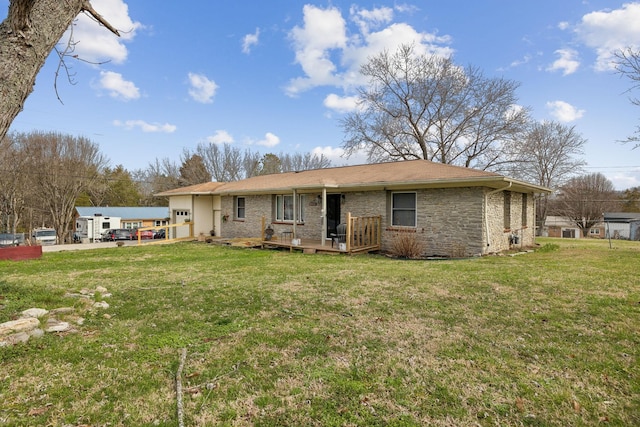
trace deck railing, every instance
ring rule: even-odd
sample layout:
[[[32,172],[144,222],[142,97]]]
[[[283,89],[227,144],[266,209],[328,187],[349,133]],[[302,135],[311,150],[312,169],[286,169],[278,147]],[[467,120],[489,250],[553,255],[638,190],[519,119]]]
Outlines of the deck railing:
[[[348,253],[366,249],[375,248],[379,249],[381,246],[381,216],[357,217],[347,213],[346,249]]]

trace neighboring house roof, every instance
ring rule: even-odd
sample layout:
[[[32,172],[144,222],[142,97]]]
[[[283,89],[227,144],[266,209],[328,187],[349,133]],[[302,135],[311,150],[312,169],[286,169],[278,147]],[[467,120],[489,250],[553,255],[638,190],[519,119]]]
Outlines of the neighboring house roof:
[[[222,195],[241,194],[270,194],[298,190],[339,189],[346,190],[405,189],[420,187],[442,188],[455,187],[484,186],[497,189],[509,186],[513,191],[551,193],[550,189],[509,178],[496,173],[421,160],[392,162],[319,169],[258,176],[239,181],[224,183],[209,183],[172,190],[156,194],[156,196],[164,196],[197,194],[218,194]],[[211,185],[206,193],[207,185]]]
[[[640,221],[640,213],[633,213],[624,212],[620,213],[605,213],[604,218],[605,222],[615,222],[626,223],[636,221]]]
[[[146,220],[162,219],[170,217],[169,211],[169,207],[76,207],[75,209],[81,217],[92,217],[97,214],[108,217],[119,217],[123,219],[133,219]]]
[[[547,215],[545,221],[544,225],[548,227],[552,227],[553,226],[557,227],[574,228],[578,228],[577,223],[568,217],[560,216]],[[604,226],[603,222],[599,220],[599,222],[595,224],[592,228],[596,227],[600,227]]]

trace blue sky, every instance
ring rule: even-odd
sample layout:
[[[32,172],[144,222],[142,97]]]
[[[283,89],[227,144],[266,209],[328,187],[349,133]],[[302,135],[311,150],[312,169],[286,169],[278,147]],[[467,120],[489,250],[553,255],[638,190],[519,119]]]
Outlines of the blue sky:
[[[357,69],[370,56],[403,43],[415,43],[430,52],[452,54],[456,64],[478,66],[487,76],[508,78],[520,82],[519,105],[530,107],[536,120],[557,120],[575,127],[589,142],[585,148],[586,172],[603,172],[619,190],[640,185],[640,150],[617,142],[632,134],[640,119],[640,109],[628,102],[630,83],[612,71],[611,51],[627,46],[640,47],[640,1],[594,0],[431,0],[401,3],[386,0],[375,2],[318,1],[309,3],[290,1],[220,1],[166,2],[148,0],[92,0],[93,7],[124,33],[119,39],[83,15],[73,28],[77,55],[90,62],[106,62],[98,66],[68,59],[75,84],[69,84],[64,75],[58,79],[59,102],[53,89],[58,58],[51,56],[38,76],[36,87],[11,129],[16,131],[45,130],[85,136],[98,144],[113,166],[120,164],[130,170],[144,168],[156,158],[171,158],[177,162],[184,148],[193,149],[199,143],[226,143],[260,152],[313,152],[327,155],[335,165],[364,163],[364,157],[341,158],[343,135],[338,119],[353,106],[354,89],[360,82]],[[1,20],[6,16],[8,0],[0,0]]]

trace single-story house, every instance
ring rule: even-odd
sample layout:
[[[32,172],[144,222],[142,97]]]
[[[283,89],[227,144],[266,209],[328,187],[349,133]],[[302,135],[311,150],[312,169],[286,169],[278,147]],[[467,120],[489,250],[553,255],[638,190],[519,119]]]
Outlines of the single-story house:
[[[76,217],[115,217],[120,218],[120,226],[111,228],[130,228],[153,227],[157,227],[168,224],[170,217],[169,212],[169,207],[75,207],[76,213]]]
[[[565,238],[571,238],[576,239],[583,238],[582,231],[576,224],[574,221],[569,218],[562,216],[548,215],[545,220],[542,235],[546,237]],[[605,238],[606,234],[604,222],[599,222],[588,230],[588,237],[593,238]]]
[[[266,227],[274,239],[312,240],[332,248],[339,224],[348,223],[351,231],[357,228],[382,251],[389,251],[394,238],[403,233],[413,233],[424,248],[424,256],[475,256],[499,252],[514,246],[533,246],[535,237],[535,194],[552,192],[547,188],[524,182],[495,173],[421,160],[348,166],[258,176],[234,182],[210,182],[162,192],[156,196],[168,197],[171,223],[191,221],[194,234],[212,234],[226,238],[264,238]],[[367,218],[363,223],[348,222],[354,218]]]
[[[631,213],[626,212],[622,213],[604,213],[604,220],[606,227],[606,236],[617,239],[640,240],[640,213]]]

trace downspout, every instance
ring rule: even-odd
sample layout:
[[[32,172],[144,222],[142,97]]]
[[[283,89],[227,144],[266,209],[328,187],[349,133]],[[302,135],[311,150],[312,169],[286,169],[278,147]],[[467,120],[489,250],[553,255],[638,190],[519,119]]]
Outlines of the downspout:
[[[507,190],[512,187],[513,182],[511,180],[506,187],[496,189],[489,192],[485,194],[485,230],[487,238],[487,242],[486,246],[489,247],[491,239],[490,238],[489,220],[488,215],[488,208],[489,196],[496,193]]]

